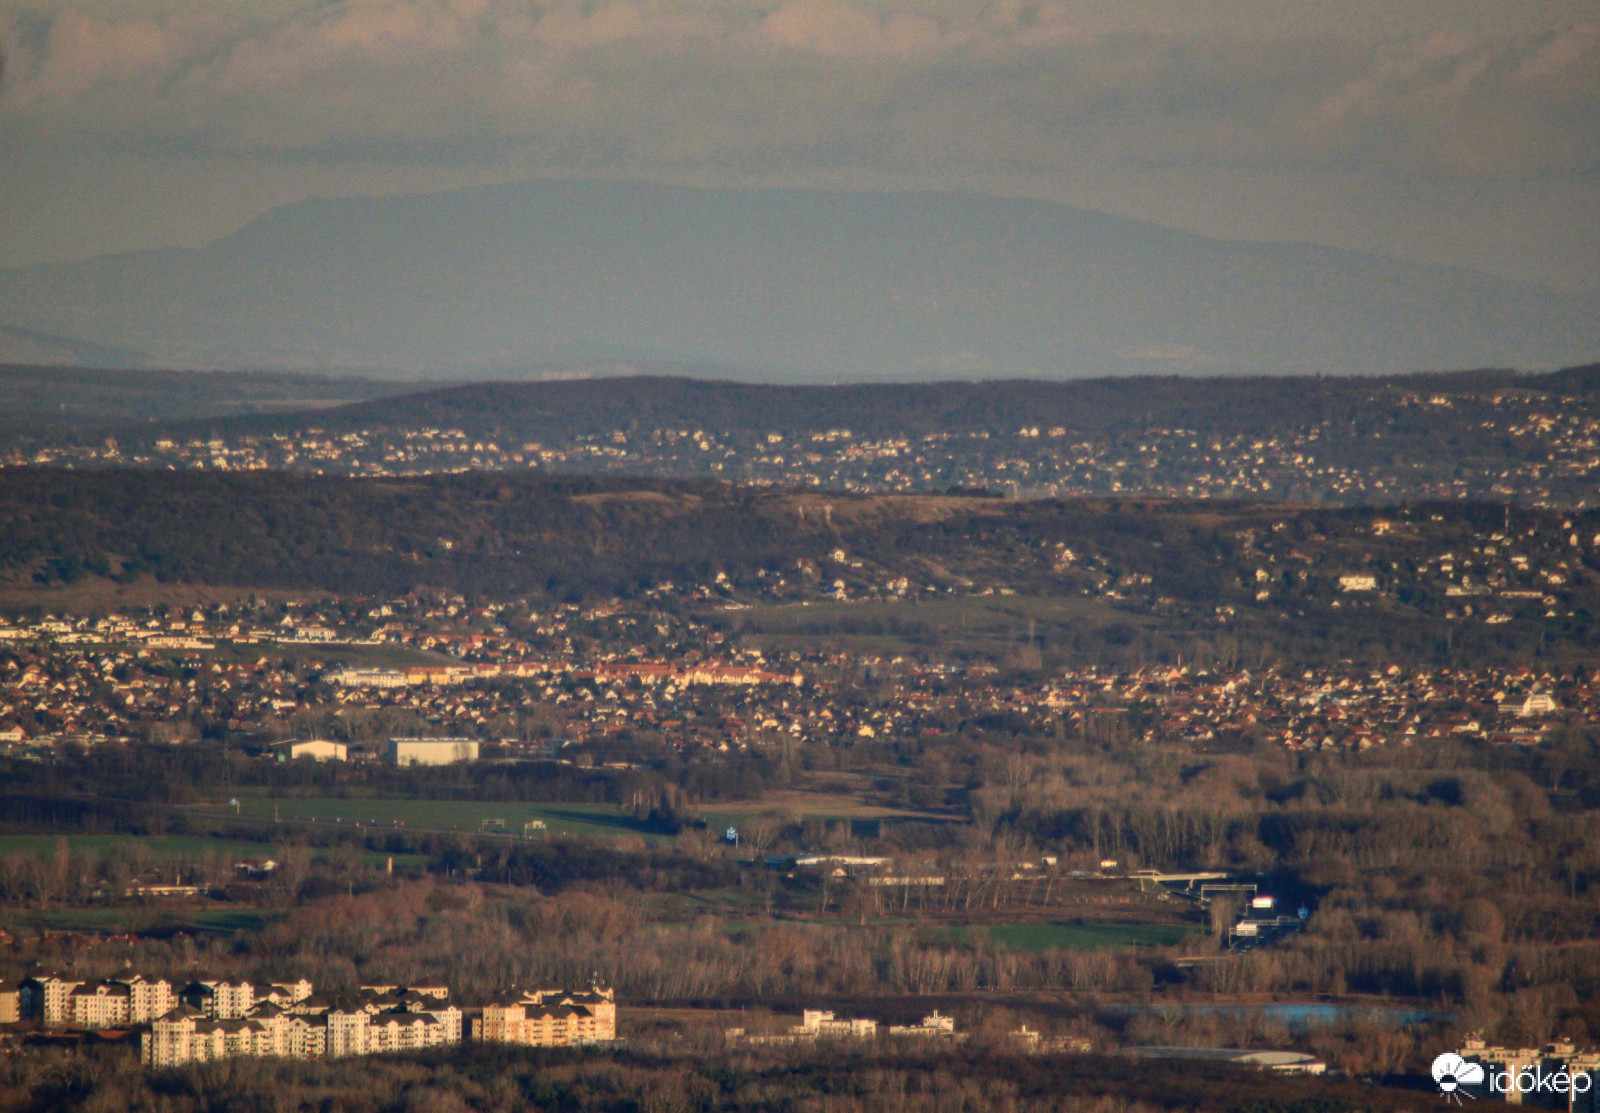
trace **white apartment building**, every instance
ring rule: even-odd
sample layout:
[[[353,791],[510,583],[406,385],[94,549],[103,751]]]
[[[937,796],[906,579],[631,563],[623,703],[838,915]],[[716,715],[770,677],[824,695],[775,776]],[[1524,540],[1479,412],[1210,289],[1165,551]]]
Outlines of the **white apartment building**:
[[[25,980],[19,987],[19,1019],[40,1019],[47,1028],[103,1029],[148,1023],[176,1006],[177,996],[170,982],[163,979],[150,980],[136,974],[128,978],[86,982],[43,975]]]
[[[284,1009],[310,998],[314,992],[312,983],[304,978],[295,982],[274,984],[268,987],[255,998],[257,1003],[268,1003]]]
[[[67,1027],[72,1021],[72,993],[85,983],[79,980],[62,979],[52,975],[40,975],[25,980],[20,984],[19,999],[22,1019],[39,1019],[46,1028]]]
[[[437,997],[422,997],[401,988],[397,993],[410,999],[388,1006],[376,995],[364,994],[358,1003],[334,1007],[311,996],[308,983],[300,983],[308,992],[291,1004],[292,1012],[266,1001],[242,1017],[224,1018],[184,1003],[153,1022],[141,1043],[141,1060],[147,1066],[164,1068],[234,1057],[337,1058],[417,1049],[461,1042],[462,1011]]]
[[[164,979],[148,980],[138,974],[120,983],[129,988],[129,1022],[133,1024],[148,1023],[172,1010],[177,1004],[177,995],[171,983]]]
[[[72,1026],[85,1029],[103,1029],[123,1026],[129,1023],[131,994],[126,983],[106,982],[86,983],[75,988],[69,996],[70,1012],[68,1023]]]
[[[179,997],[182,1002],[207,1016],[219,1019],[237,1019],[245,1017],[255,1007],[256,999],[253,985],[244,981],[234,982],[223,980],[214,982],[202,981],[192,982],[181,991]]]

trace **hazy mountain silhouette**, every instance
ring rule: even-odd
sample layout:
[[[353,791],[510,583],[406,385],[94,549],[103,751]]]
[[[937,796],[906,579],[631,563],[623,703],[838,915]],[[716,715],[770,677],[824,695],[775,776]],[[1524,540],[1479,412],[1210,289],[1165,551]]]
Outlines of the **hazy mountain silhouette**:
[[[418,196],[307,201],[277,210],[199,251],[164,250],[0,271],[0,323],[140,352],[158,366],[383,368],[448,375],[504,374],[551,361],[657,359],[738,366],[774,380],[1030,377],[1056,378],[1128,373],[1347,373],[1472,366],[1551,367],[1591,360],[1600,348],[1600,303],[1475,273],[1311,246],[1228,242],[1044,202],[948,193],[704,190],[641,184],[542,182]]]

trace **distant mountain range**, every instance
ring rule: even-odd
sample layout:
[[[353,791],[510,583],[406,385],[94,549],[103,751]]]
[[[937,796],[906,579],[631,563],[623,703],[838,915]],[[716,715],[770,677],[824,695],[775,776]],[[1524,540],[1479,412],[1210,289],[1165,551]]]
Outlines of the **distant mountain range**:
[[[122,348],[115,348],[65,337],[42,334],[23,329],[0,327],[0,365],[17,365],[96,368],[136,368],[144,365],[147,358],[144,353]]]
[[[0,324],[65,345],[62,363],[81,363],[82,344],[133,352],[146,366],[383,369],[431,377],[519,377],[542,365],[579,361],[677,361],[779,382],[1027,377],[1053,379],[1136,373],[1237,374],[1365,373],[1476,366],[1552,367],[1592,360],[1600,348],[1600,302],[1479,274],[1306,245],[1227,242],[1050,203],[964,194],[702,189],[619,183],[541,182],[407,197],[307,201],[274,211],[202,250],[161,250],[0,271]]]

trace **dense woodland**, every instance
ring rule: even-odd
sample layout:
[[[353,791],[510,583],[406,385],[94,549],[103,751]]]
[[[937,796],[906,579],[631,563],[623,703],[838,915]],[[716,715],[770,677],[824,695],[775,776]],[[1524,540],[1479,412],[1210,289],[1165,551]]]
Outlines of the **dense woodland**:
[[[0,1111],[15,1113],[74,1108],[93,1113],[287,1113],[302,1110],[336,1110],[356,1113],[506,1113],[534,1108],[565,1113],[651,1113],[661,1111],[787,1110],[796,1113],[967,1113],[979,1109],[999,1113],[1145,1113],[1170,1108],[1206,1113],[1338,1113],[1355,1108],[1380,1113],[1415,1107],[1418,1093],[1345,1081],[1273,1078],[1211,1065],[1153,1063],[1085,1056],[1027,1057],[995,1039],[969,1045],[959,1053],[827,1051],[727,1056],[710,1040],[659,1038],[623,1055],[485,1049],[338,1064],[234,1061],[177,1075],[146,1076],[110,1055],[89,1055],[63,1066],[42,1083],[14,1061],[0,1064]]]

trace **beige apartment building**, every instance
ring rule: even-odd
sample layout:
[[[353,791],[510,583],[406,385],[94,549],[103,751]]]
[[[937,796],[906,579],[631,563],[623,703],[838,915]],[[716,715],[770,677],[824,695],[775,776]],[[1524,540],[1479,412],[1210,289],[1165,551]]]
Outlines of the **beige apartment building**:
[[[482,1041],[537,1047],[569,1046],[616,1039],[616,1009],[613,990],[607,987],[594,986],[583,992],[554,989],[528,991],[484,1007],[473,1023],[472,1038]]]

